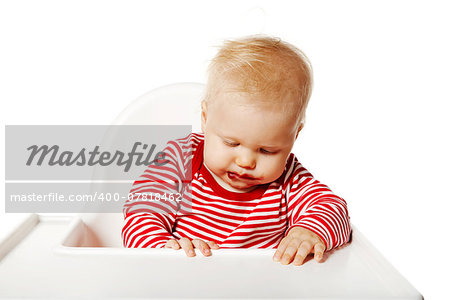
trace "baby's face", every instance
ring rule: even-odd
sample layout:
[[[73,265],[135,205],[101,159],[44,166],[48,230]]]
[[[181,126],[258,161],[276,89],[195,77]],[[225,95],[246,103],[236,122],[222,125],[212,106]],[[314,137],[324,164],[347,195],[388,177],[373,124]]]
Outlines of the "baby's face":
[[[232,92],[227,93],[220,93],[212,102],[202,107],[202,129],[205,134],[204,163],[211,172],[220,185],[226,189],[237,192],[244,192],[252,190],[258,185],[269,183],[280,177],[284,170],[288,156],[292,148],[298,133],[295,117],[289,117],[273,104],[263,105],[250,101],[247,94]]]

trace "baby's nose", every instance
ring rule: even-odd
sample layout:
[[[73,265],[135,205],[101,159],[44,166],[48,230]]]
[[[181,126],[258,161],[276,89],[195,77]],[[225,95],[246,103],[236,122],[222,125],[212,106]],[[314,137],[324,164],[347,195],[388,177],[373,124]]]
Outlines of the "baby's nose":
[[[242,154],[236,157],[236,163],[239,167],[247,169],[254,169],[256,166],[256,160],[254,156],[248,153],[242,153]]]

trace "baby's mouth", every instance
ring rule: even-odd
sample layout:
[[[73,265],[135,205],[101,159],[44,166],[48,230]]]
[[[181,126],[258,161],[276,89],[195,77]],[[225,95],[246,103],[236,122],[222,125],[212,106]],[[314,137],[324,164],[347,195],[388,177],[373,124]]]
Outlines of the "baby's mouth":
[[[253,177],[246,174],[238,175],[237,173],[231,172],[227,172],[229,179],[234,180],[255,180],[257,179]]]

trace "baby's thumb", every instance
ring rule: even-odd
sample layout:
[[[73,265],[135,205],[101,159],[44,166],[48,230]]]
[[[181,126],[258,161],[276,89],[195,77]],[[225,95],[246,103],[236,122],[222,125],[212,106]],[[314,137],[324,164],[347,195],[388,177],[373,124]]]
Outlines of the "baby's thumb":
[[[318,262],[322,259],[323,255],[323,254],[325,250],[324,246],[320,244],[316,244],[314,248],[314,259]]]
[[[218,249],[220,248],[215,242],[211,241],[207,241],[206,243],[210,246],[210,248],[214,249]]]

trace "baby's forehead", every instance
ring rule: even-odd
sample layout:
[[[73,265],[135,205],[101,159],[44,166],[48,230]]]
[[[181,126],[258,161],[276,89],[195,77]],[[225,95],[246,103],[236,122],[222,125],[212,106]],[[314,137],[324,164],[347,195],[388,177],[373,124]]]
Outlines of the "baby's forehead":
[[[248,109],[248,106],[230,105],[227,106],[219,105],[208,117],[210,121],[210,125],[218,135],[225,139],[230,139],[236,141],[241,141],[245,139],[246,143],[268,147],[280,147],[284,145],[288,145],[290,141],[295,134],[297,129],[297,122],[294,116],[288,116],[273,110],[264,109],[260,110]]]
[[[221,115],[238,115],[243,118],[247,118],[257,112],[264,116],[265,123],[275,123],[279,125],[283,125],[286,129],[291,128],[295,130],[301,120],[301,108],[298,103],[293,103],[293,100],[279,99],[267,97],[257,97],[243,93],[238,94],[242,96],[236,96],[238,93],[229,93],[215,98],[212,102],[210,106],[214,112],[210,117],[214,118],[217,114]]]

